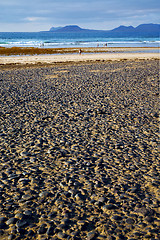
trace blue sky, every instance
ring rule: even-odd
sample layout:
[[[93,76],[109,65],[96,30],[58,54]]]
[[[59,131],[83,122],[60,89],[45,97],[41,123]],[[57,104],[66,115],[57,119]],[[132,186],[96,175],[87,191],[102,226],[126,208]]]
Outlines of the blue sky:
[[[109,30],[119,26],[119,25],[123,25],[127,26],[131,25],[135,27],[142,23],[160,23],[160,5],[159,0],[78,0],[11,0],[0,0],[0,32],[15,31],[35,31],[48,30],[52,27],[62,26],[69,25],[78,25],[83,28]]]

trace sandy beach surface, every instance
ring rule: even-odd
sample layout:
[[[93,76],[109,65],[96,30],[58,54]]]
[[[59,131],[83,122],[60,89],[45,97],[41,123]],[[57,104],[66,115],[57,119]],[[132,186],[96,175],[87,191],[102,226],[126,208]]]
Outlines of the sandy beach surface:
[[[1,57],[0,74],[0,140],[0,239],[4,240],[8,239],[25,240],[35,239],[56,240],[63,239],[84,240],[158,240],[160,235],[159,229],[160,223],[160,200],[159,179],[160,169],[158,157],[158,136],[159,128],[158,124],[159,72],[159,60],[157,55],[129,53],[121,54],[97,54],[94,60],[104,60],[96,62],[84,62],[93,59],[93,55],[63,55],[64,61],[70,61],[66,65],[62,60],[62,56],[43,56]],[[21,63],[36,63],[41,61],[40,65],[24,65]],[[23,66],[11,65],[16,62]],[[86,60],[81,62],[81,58]]]
[[[3,52],[4,56],[1,55],[2,49],[0,49],[0,64],[26,64],[49,63],[49,64],[61,62],[78,62],[104,60],[111,60],[134,59],[158,59],[160,58],[159,49],[157,48],[83,48],[82,51],[82,55],[78,54],[79,50],[79,49],[72,48],[60,49],[48,49],[26,48],[12,48],[12,52],[9,48],[5,48],[3,49],[7,52]],[[54,54],[48,54],[52,52],[52,50]],[[15,55],[16,53],[18,54],[19,53],[21,55]],[[8,54],[10,56],[5,56],[5,54],[7,55]],[[151,52],[153,51],[158,51],[156,52]],[[39,54],[42,53],[44,54]],[[25,55],[28,54],[30,55]]]

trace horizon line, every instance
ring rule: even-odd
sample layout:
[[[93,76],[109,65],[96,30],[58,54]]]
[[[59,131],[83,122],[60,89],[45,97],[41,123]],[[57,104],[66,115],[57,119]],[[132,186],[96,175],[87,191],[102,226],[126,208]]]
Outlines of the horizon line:
[[[147,25],[151,24],[160,25],[159,23],[142,23],[134,27],[133,25],[126,25],[128,26],[124,25],[119,25],[118,27],[114,27],[114,28],[109,30],[105,29],[92,29],[80,27],[79,25],[73,24],[61,26],[56,27],[52,27],[48,30],[31,31],[3,31],[0,33],[5,33],[9,32],[16,33],[28,33],[33,32],[37,33],[42,32],[53,32],[49,30],[52,28],[56,28],[54,29],[59,28],[64,28],[70,26],[76,26],[82,29],[83,30],[99,31],[111,31],[122,26],[125,27],[131,27],[135,28],[141,25]],[[55,31],[56,33],[56,30]]]

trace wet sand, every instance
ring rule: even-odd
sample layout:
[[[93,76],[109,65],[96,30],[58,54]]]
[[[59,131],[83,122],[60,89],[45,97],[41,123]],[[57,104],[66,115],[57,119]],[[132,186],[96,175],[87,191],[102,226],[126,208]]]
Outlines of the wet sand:
[[[62,48],[56,49],[26,48],[0,48],[0,65],[7,64],[40,64],[38,63],[46,64],[44,63],[50,64],[62,62],[79,62],[98,61],[130,59],[160,59],[159,48],[111,48],[106,47],[102,48],[82,48],[82,54],[79,54],[79,48]],[[158,52],[151,52],[156,51]]]
[[[1,140],[0,145],[1,156],[0,161],[0,239],[46,239],[103,240],[159,239],[160,213],[159,202],[159,177],[160,171],[158,157],[158,104],[159,92],[158,88],[159,74],[159,59],[132,59],[124,60],[115,61],[81,62],[44,64],[34,65],[0,65],[1,102],[0,123],[1,128],[0,135]]]
[[[78,53],[80,48],[49,48],[41,47],[37,48],[33,47],[0,47],[0,55],[2,56],[21,55],[27,55],[54,54]],[[84,53],[102,53],[125,52],[149,52],[147,51],[159,52],[159,48],[157,47],[82,47],[81,49],[83,54]]]

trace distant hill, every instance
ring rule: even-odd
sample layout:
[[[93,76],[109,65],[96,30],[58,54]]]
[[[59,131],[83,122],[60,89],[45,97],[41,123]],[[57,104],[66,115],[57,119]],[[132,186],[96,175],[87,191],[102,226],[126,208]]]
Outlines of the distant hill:
[[[140,25],[135,28],[132,26],[127,27],[125,26],[119,26],[119,27],[112,30],[110,31],[115,32],[126,32],[131,33],[132,31],[132,33],[136,32],[135,33],[139,32],[144,33],[144,32],[147,33],[157,32],[157,33],[159,32],[160,34],[160,24],[142,24]]]
[[[159,35],[160,37],[160,24],[154,24],[150,23],[152,24],[142,24],[134,28],[133,26],[120,26],[111,30],[97,30],[85,29],[78,27],[80,26],[74,25],[69,25],[64,27],[60,27],[56,28],[53,27],[49,30],[52,32],[89,32],[104,32],[106,33],[115,35],[115,34],[119,36],[135,35],[139,36],[141,34],[145,34],[153,36],[153,34],[158,37]]]
[[[56,31],[61,32],[77,32],[85,30],[86,29],[83,29],[76,25],[68,25],[70,26],[66,26],[62,28],[61,28],[58,30]]]
[[[124,26],[120,26],[112,30],[109,31],[116,32],[133,32],[135,28],[132,26],[127,26],[129,27]]]
[[[68,26],[56,28],[51,28],[50,31],[54,31],[55,33],[55,31],[58,32],[74,32],[87,31],[91,31],[88,29],[83,29],[76,25],[68,25]]]
[[[142,24],[138,26],[135,28],[136,33],[137,32],[159,32],[160,34],[160,24]]]
[[[63,27],[53,27],[49,30],[52,31],[56,31],[62,28]]]

